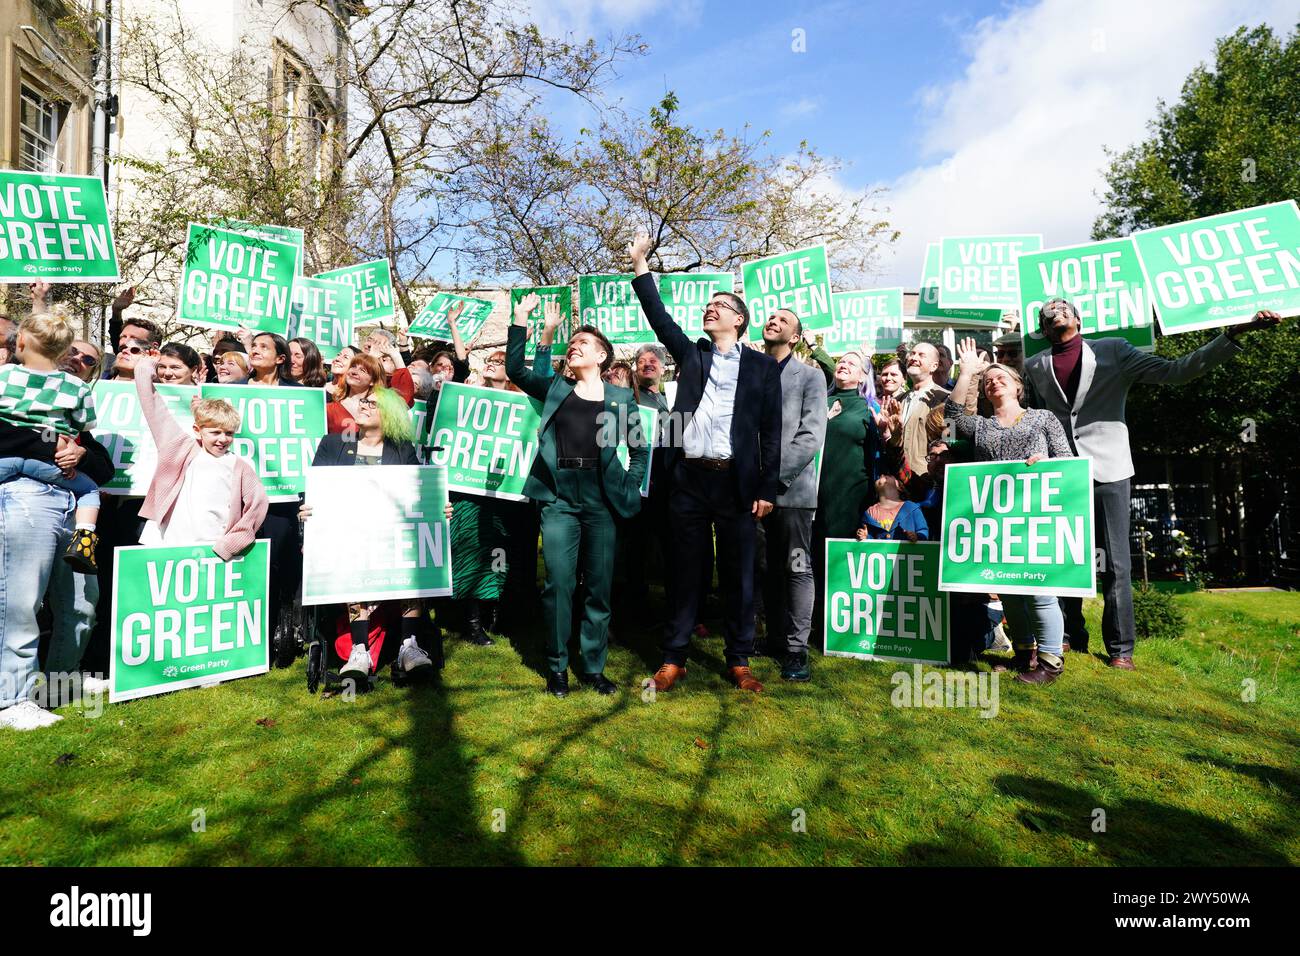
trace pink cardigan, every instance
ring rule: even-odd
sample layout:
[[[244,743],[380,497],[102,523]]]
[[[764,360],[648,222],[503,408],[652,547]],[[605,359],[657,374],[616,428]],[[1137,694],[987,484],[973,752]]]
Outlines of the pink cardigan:
[[[181,490],[185,473],[195,455],[204,453],[197,439],[182,430],[157,393],[153,381],[153,363],[142,359],[136,364],[135,383],[144,417],[154,438],[158,453],[156,469],[139,513],[143,519],[165,522],[170,515]],[[213,544],[213,550],[223,560],[228,561],[251,545],[267,513],[269,502],[260,480],[246,460],[238,459],[235,466],[229,523],[225,534]]]

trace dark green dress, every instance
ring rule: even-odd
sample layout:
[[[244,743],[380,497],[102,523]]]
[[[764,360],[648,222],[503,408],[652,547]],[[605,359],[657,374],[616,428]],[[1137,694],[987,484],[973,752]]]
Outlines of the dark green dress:
[[[878,474],[878,456],[881,446],[878,430],[868,404],[855,389],[837,389],[828,396],[828,420],[819,481],[816,526],[821,538],[853,538],[861,523],[861,514],[875,499],[874,482]]]
[[[506,579],[508,542],[504,517],[512,501],[452,492],[449,497],[454,505],[450,531],[453,560],[453,598],[459,599],[497,600],[501,596]]]

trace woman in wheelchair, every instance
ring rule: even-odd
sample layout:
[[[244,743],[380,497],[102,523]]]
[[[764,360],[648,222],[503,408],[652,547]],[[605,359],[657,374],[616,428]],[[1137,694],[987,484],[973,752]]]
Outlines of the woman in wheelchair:
[[[401,643],[396,656],[396,668],[403,676],[414,677],[442,666],[441,639],[428,640],[431,630],[427,609],[420,599],[412,599],[378,604],[348,604],[345,629],[340,615],[340,632],[335,647],[339,657],[347,660],[339,671],[339,677],[365,684],[377,666],[387,635],[400,620]],[[410,412],[401,396],[389,388],[377,387],[370,394],[360,398],[353,416],[357,429],[324,435],[314,457],[313,466],[353,466],[420,465],[413,445]],[[299,517],[305,521],[311,517],[311,506],[302,504]],[[422,637],[433,646],[435,661],[421,644]],[[453,508],[449,503],[445,514],[450,519]]]

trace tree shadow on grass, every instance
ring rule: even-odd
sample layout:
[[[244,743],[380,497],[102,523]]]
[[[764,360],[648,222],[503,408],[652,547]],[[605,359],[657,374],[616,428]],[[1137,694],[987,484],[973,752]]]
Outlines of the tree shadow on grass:
[[[1105,831],[1093,832],[1094,811],[1099,808],[1096,795],[1082,789],[1039,778],[1001,774],[993,780],[995,790],[1028,805],[1017,810],[1017,818],[1030,830],[1065,836],[1090,843],[1101,861],[1115,865],[1134,866],[1150,865],[1191,866],[1246,865],[1285,866],[1292,862],[1275,849],[1258,843],[1227,822],[1146,799],[1122,799],[1117,804],[1099,807],[1105,811]]]

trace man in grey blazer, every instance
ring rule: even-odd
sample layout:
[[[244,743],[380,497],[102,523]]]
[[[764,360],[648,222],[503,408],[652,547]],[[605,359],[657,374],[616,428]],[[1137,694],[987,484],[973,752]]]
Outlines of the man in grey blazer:
[[[1122,338],[1107,338],[1088,341],[1081,337],[1078,310],[1066,300],[1057,298],[1044,303],[1038,315],[1039,326],[1052,346],[1024,362],[1028,404],[1052,411],[1059,419],[1076,455],[1093,458],[1096,548],[1101,551],[1098,575],[1104,598],[1102,629],[1110,666],[1133,671],[1134,628],[1130,552],[1130,479],[1134,473],[1124,407],[1129,389],[1135,383],[1158,384],[1186,382],[1236,355],[1242,348],[1235,339],[1244,332],[1277,325],[1281,318],[1272,312],[1259,312],[1250,323],[1234,326],[1194,352],[1173,360],[1138,350]],[[1072,650],[1087,651],[1088,636],[1082,612],[1082,598],[1061,598],[1067,642]]]
[[[792,310],[779,309],[770,316],[762,332],[765,352],[779,363],[782,399],[781,450],[777,497],[772,511],[763,520],[765,569],[762,585],[769,653],[784,655],[781,675],[785,680],[806,681],[810,679],[808,647],[814,592],[812,561],[812,523],[817,502],[816,475],[811,461],[824,444],[827,419],[826,385],[822,371],[805,363],[793,354],[792,344],[803,335],[802,323]]]

